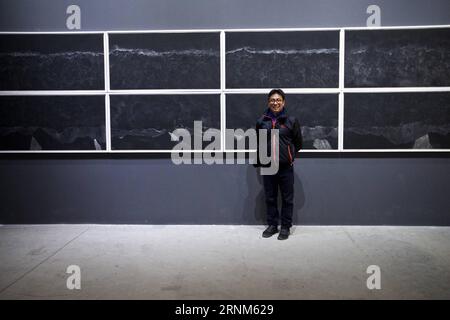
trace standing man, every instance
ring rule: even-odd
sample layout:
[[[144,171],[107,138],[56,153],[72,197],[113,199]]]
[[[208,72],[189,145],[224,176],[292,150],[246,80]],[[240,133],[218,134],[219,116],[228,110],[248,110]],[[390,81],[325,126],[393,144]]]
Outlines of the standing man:
[[[268,95],[268,108],[262,116],[257,122],[256,127],[257,134],[259,129],[264,129],[268,130],[268,136],[272,137],[267,142],[267,150],[272,150],[273,143],[279,143],[279,150],[278,154],[271,154],[271,158],[277,157],[279,162],[279,171],[273,175],[263,175],[263,180],[267,210],[267,218],[268,228],[263,232],[262,236],[266,238],[270,237],[278,232],[279,218],[279,213],[277,204],[278,190],[280,188],[282,197],[281,218],[281,229],[277,239],[282,240],[288,239],[292,223],[294,196],[294,175],[293,164],[295,156],[302,146],[302,139],[300,126],[298,120],[292,116],[288,116],[285,106],[285,93],[280,89],[272,89]],[[270,134],[271,129],[279,129],[279,141],[271,141],[277,137]],[[259,159],[259,141],[258,144],[257,156]],[[256,166],[259,166],[259,160]]]

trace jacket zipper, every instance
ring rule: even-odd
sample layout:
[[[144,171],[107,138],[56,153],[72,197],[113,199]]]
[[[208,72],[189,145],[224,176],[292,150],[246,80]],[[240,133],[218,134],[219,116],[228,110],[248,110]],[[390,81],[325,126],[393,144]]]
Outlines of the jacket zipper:
[[[274,147],[276,146],[275,144],[276,142],[275,135],[274,133],[272,138],[273,146],[273,159],[274,163],[276,163],[275,159],[276,155],[275,152],[276,148]],[[272,129],[275,129],[276,120],[273,120],[272,118]]]

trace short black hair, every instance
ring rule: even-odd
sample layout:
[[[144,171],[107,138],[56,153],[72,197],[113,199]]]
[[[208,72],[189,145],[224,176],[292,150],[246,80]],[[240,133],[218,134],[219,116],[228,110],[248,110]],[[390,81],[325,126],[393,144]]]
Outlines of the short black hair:
[[[276,94],[280,95],[283,99],[284,102],[285,98],[285,92],[284,94],[283,90],[279,89],[273,89],[269,92],[268,97],[268,101],[272,95]]]

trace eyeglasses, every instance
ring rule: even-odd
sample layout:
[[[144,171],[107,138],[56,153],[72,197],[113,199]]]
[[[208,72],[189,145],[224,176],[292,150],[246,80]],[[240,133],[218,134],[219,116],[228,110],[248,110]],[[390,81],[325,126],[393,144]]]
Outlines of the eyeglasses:
[[[280,99],[270,99],[269,102],[272,103],[280,103],[284,100]]]

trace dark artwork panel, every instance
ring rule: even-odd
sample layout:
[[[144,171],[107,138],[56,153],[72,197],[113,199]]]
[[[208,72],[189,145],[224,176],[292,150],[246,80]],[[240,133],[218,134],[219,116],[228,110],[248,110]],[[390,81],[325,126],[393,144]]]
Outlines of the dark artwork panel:
[[[194,149],[194,139],[200,142],[205,131],[211,128],[220,130],[220,95],[196,95],[115,95],[110,97],[112,150],[170,150],[182,141],[171,141],[174,129],[183,128],[190,132],[192,149]],[[202,121],[202,136],[194,134],[194,121]],[[216,140],[202,142],[202,149]]]
[[[380,30],[346,31],[345,36],[345,87],[395,87],[418,86],[450,86],[450,29],[408,29],[404,30]]]
[[[105,96],[0,96],[0,150],[106,150],[105,135]]]
[[[104,90],[104,67],[103,34],[8,34],[0,36],[0,90],[8,91],[23,90]]]
[[[111,89],[220,89],[220,33],[148,33],[146,34],[113,34],[109,35],[110,65],[110,81]]]
[[[359,93],[345,94],[344,121],[344,148],[349,149],[450,149],[450,92],[427,93]]]
[[[292,88],[300,87],[319,88],[333,88],[338,87],[339,73],[339,31],[291,31],[289,32],[226,32],[226,88],[271,88],[275,87]]]
[[[303,149],[338,149],[338,94],[287,94],[285,107],[289,115],[295,116],[299,121],[301,128],[303,140]],[[264,111],[268,109],[267,95],[259,94],[228,94],[226,97],[226,129],[241,129],[245,131],[250,128],[255,128],[257,119],[263,115]],[[242,139],[242,137],[235,137],[234,145],[236,149],[238,139]],[[231,141],[226,141],[228,147]],[[246,148],[248,148],[248,141],[246,141]]]

